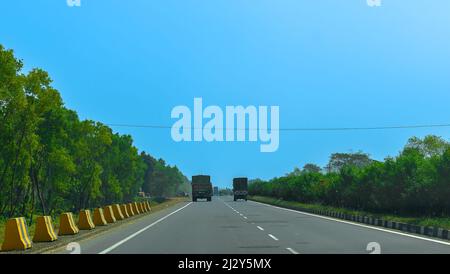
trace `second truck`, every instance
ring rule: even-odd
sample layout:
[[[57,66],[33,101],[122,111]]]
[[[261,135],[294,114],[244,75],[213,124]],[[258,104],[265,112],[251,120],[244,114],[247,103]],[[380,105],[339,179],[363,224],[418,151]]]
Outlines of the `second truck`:
[[[233,187],[234,201],[237,201],[238,199],[242,199],[246,201],[247,201],[248,189],[248,179],[243,177],[241,178],[234,178],[233,181]]]
[[[196,202],[198,198],[199,199],[206,199],[207,201],[211,201],[211,198],[213,190],[212,184],[210,181],[210,176],[206,175],[198,175],[196,176],[192,176],[192,198],[193,202]]]

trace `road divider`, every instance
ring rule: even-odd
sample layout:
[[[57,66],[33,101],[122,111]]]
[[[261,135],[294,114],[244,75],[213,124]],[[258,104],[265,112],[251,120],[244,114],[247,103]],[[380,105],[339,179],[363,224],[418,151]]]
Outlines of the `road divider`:
[[[143,206],[146,212],[149,212],[150,210],[150,209],[147,204],[147,201],[145,201],[144,203],[143,201]]]
[[[4,241],[2,245],[2,251],[23,250],[28,249],[32,247],[32,243],[29,237],[24,217],[9,219],[6,224],[5,237]]]
[[[124,218],[129,218],[130,216],[128,212],[127,208],[128,207],[124,204],[120,206],[121,210],[123,214]]]
[[[93,221],[95,226],[106,226],[107,224],[107,222],[104,216],[104,213],[102,208],[96,208],[94,211],[94,216]]]
[[[145,213],[146,211],[145,206],[144,208],[143,202],[140,202],[138,203],[139,207],[141,213]]]
[[[118,219],[119,221],[124,219],[124,215],[123,215],[120,207],[119,204],[116,204],[112,206],[114,215],[117,221]]]
[[[36,220],[36,224],[35,231],[33,239],[33,242],[50,242],[55,241],[58,239],[53,227],[52,220],[50,216],[38,216]]]
[[[142,203],[143,205],[144,210],[145,208],[145,212],[149,212],[150,210],[148,206],[147,207],[147,202],[146,201]]]
[[[135,213],[136,215],[137,213],[137,215],[141,213],[138,207],[138,203],[136,202],[134,202],[133,205],[133,209]]]
[[[104,210],[104,214],[105,218],[108,223],[115,223],[117,221],[114,214],[112,206],[106,206],[102,209]]]
[[[130,203],[126,205],[127,207],[128,212],[130,216],[130,217],[135,215],[135,212],[134,212],[132,203]]]
[[[79,233],[79,229],[78,228],[75,224],[72,213],[62,213],[60,216],[59,236],[60,235],[74,235]]]
[[[95,228],[95,225],[92,220],[90,210],[81,210],[79,214],[79,218],[78,227],[80,230],[91,230]]]
[[[91,214],[91,210],[87,209],[79,212],[78,222],[76,223],[73,213],[69,212],[63,213],[59,215],[60,221],[58,234],[56,233],[53,225],[51,216],[39,216],[35,219],[36,224],[32,242],[30,238],[24,217],[13,218],[8,220],[5,225],[5,232],[2,244],[0,250],[5,252],[12,251],[24,251],[32,248],[34,242],[38,243],[49,242],[55,242],[55,247],[63,246],[68,239],[64,237],[60,239],[57,235],[64,236],[73,236],[79,234],[80,230],[93,230],[98,226],[106,226],[110,223],[115,223],[119,220],[125,219],[141,213],[150,212],[150,202],[144,201],[119,205],[119,204],[105,206],[104,208],[99,207],[94,209],[93,214]],[[41,245],[37,245],[38,250],[45,250],[51,248],[51,246]],[[83,237],[84,234],[80,234],[78,237]]]

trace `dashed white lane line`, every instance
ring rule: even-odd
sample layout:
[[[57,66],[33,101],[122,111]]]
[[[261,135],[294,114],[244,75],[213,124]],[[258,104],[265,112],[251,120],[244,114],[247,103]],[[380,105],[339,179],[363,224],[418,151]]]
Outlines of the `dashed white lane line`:
[[[273,240],[277,241],[280,240],[271,234],[269,234],[267,235],[273,239]]]
[[[245,219],[249,219],[248,218],[238,211],[236,210],[231,206],[224,202],[225,205],[231,209],[236,213],[238,214]]]
[[[248,218],[238,211],[236,210],[232,207],[226,203],[224,202],[226,206],[233,210],[233,211],[241,216],[245,219],[249,219]],[[285,249],[291,253],[294,254],[300,254],[297,251],[289,247]],[[268,236],[272,238],[273,240],[278,241],[280,240],[272,234],[268,234]],[[264,228],[260,227],[262,226],[257,226],[258,229],[262,231],[264,231]],[[253,221],[252,224],[254,225]]]
[[[176,213],[182,210],[192,204],[192,201],[184,206],[174,211],[159,219],[151,224],[136,232],[132,234],[124,239],[120,241],[108,248],[99,253],[100,254],[104,254],[108,253],[121,245],[135,237],[153,226],[167,218]]]
[[[300,254],[295,250],[293,249],[288,247],[287,249],[286,247],[287,250],[293,254]]]

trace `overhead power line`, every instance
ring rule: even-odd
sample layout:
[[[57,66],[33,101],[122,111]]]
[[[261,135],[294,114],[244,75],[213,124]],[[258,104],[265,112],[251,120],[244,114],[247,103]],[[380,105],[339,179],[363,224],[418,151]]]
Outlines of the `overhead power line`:
[[[306,128],[301,127],[285,128],[280,128],[279,131],[352,131],[375,130],[382,130],[405,129],[432,128],[437,128],[450,127],[450,124],[424,124],[420,125],[402,125],[390,126],[368,127],[328,127]],[[149,125],[127,124],[107,124],[108,126],[113,127],[143,128],[158,129],[171,129],[173,126],[159,125]],[[217,128],[215,129],[230,130],[259,130],[252,128],[253,129],[246,128],[244,129],[240,128],[236,129],[222,128]],[[186,127],[184,128],[192,130],[198,129],[193,127]]]

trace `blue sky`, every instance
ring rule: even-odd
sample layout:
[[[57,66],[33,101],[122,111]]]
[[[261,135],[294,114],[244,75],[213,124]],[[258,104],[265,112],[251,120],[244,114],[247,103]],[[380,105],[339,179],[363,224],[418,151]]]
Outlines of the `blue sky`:
[[[113,124],[147,124],[172,125],[174,121],[169,115],[173,107],[179,105],[193,106],[193,97],[202,97],[204,105],[280,105],[280,127],[360,127],[450,123],[450,0],[382,0],[382,7],[370,8],[364,0],[244,0],[151,0],[82,0],[80,8],[69,8],[64,0],[2,0],[0,23],[0,43],[15,50],[16,56],[24,60],[27,69],[38,66],[49,72],[68,107],[76,110],[82,119],[91,119]],[[282,175],[308,162],[326,165],[330,153],[363,150],[378,159],[397,154],[409,137],[436,134],[450,139],[449,128],[372,131],[318,132],[281,132],[279,150],[274,153],[260,153],[258,143],[174,143],[168,129],[117,128],[117,132],[133,135],[137,147],[178,166],[188,176],[203,173],[211,175],[214,184],[227,187],[235,176],[259,177],[266,179]]]

